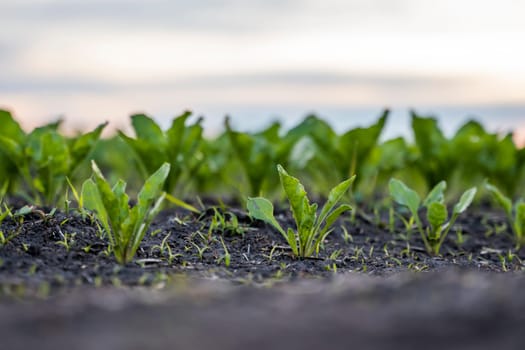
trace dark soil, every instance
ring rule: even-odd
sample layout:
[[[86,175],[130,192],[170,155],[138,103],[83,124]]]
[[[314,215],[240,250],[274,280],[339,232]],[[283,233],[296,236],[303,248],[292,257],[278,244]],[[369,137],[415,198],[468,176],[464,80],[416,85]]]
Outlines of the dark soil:
[[[434,258],[425,252],[418,233],[414,231],[408,238],[401,221],[397,220],[391,233],[385,214],[377,217],[362,213],[339,222],[324,244],[317,258],[295,259],[277,232],[262,222],[253,222],[239,209],[217,210],[231,223],[212,227],[217,211],[211,208],[200,216],[181,210],[167,209],[156,219],[132,263],[120,267],[108,251],[107,241],[100,237],[96,222],[72,212],[49,215],[36,211],[21,218],[6,218],[0,227],[5,236],[12,239],[0,249],[0,331],[6,349],[51,348],[100,349],[184,348],[200,349],[289,348],[382,348],[424,346],[428,348],[492,348],[497,345],[516,349],[525,337],[520,328],[525,316],[525,279],[522,275],[524,251],[514,252],[512,238],[502,213],[482,208],[460,218],[442,248],[442,255]],[[293,226],[293,219],[287,211],[278,211],[276,216],[284,227]],[[231,224],[234,215],[238,220],[239,226]],[[228,264],[224,245],[231,256]]]

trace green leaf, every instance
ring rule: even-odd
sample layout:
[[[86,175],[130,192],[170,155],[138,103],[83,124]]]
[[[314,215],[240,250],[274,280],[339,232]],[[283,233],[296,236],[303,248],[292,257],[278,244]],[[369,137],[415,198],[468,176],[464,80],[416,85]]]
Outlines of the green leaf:
[[[523,239],[523,235],[525,232],[525,203],[521,200],[516,203],[515,208],[516,213],[515,214],[515,218],[514,227],[518,242],[518,246],[519,245],[523,242],[520,241]]]
[[[24,155],[22,146],[13,139],[0,135],[0,148],[3,153],[15,164],[19,166],[23,164],[24,159]]]
[[[318,204],[314,202],[311,206],[308,202],[303,207],[303,220],[298,227],[298,234],[300,246],[300,251],[302,256],[306,256],[305,253],[310,245],[311,245],[318,231],[314,226],[316,222]],[[308,200],[305,198],[306,202]]]
[[[414,217],[418,216],[418,211],[420,203],[420,198],[418,194],[413,190],[407,187],[402,181],[392,178],[389,182],[389,190],[391,195],[396,202],[401,205],[408,207]]]
[[[311,208],[304,186],[300,183],[298,179],[288,174],[281,165],[277,165],[277,167],[281,181],[282,186],[285,192],[291,207],[293,215],[299,229],[309,222],[313,223],[313,219],[307,217],[311,212]]]
[[[158,198],[148,213],[146,219],[141,223],[139,227],[138,232],[135,232],[132,238],[131,244],[127,245],[129,246],[128,252],[132,258],[138,249],[143,239],[147,229],[150,225],[154,217],[158,215],[162,208],[162,202],[164,201],[166,194],[164,191]]]
[[[141,226],[143,222],[147,217],[147,213],[154,200],[158,197],[162,190],[165,181],[169,174],[170,168],[170,163],[164,163],[158,170],[147,179],[137,196],[137,205],[133,209],[137,208],[137,215],[134,228],[135,235],[137,235],[137,231],[141,231]]]
[[[81,197],[83,200],[83,204],[86,209],[96,212],[98,218],[101,223],[103,228],[110,239],[110,243],[114,245],[113,238],[113,234],[110,229],[108,212],[105,207],[100,194],[97,186],[93,180],[89,179],[83,183],[81,191]]]
[[[345,156],[344,163],[345,167],[341,175],[347,177],[354,173],[361,174],[359,171],[362,165],[366,160],[377,144],[380,136],[388,118],[389,110],[385,110],[377,122],[372,126],[365,128],[353,128],[340,136],[338,150],[340,154]]]
[[[166,199],[170,202],[180,207],[198,214],[201,212],[198,209],[191,205],[169,194],[166,194]]]
[[[428,186],[432,186],[442,180],[447,178],[450,173],[450,169],[454,169],[457,152],[450,152],[450,143],[441,131],[435,118],[426,118],[418,116],[415,112],[412,112],[412,127],[414,134],[415,143],[420,156],[416,163],[417,166],[424,176]]]
[[[41,135],[40,150],[40,154],[43,158],[37,160],[38,165],[42,167],[47,167],[49,172],[53,175],[58,176],[64,176],[68,174],[71,168],[71,159],[68,145],[66,139],[56,131],[51,130]]]
[[[328,198],[322,209],[317,221],[316,227],[316,231],[319,229],[322,223],[337,204],[348,190],[354,181],[356,177],[355,175],[349,179],[341,183],[332,189],[329,194]]]
[[[11,113],[5,110],[0,110],[0,134],[4,137],[8,138],[12,140],[16,143],[20,144],[24,142],[26,135],[22,128],[20,126],[18,122],[12,117]]]
[[[126,182],[119,179],[112,189],[118,204],[117,211],[116,211],[118,218],[113,217],[111,218],[112,222],[118,223],[122,223],[129,215],[129,198],[125,191],[126,189]],[[117,230],[114,233],[117,241],[125,242],[130,239],[126,235],[120,236],[121,232],[118,232],[121,230]]]
[[[512,203],[511,199],[507,197],[495,186],[488,183],[485,186],[487,190],[491,193],[500,206],[502,206],[504,210],[508,217],[512,217]]]
[[[155,198],[161,193],[163,184],[167,177],[170,171],[170,163],[164,163],[161,167],[146,180],[144,184],[137,197],[139,207],[148,207]]]
[[[432,202],[428,205],[427,212],[427,218],[432,228],[432,232],[437,232],[443,224],[447,221],[448,217],[448,212],[447,207],[443,204],[439,202]]]
[[[167,130],[166,134],[169,148],[173,154],[178,154],[183,140],[186,129],[185,123],[187,119],[191,116],[191,112],[184,112],[183,114],[173,119],[171,127]]]
[[[151,118],[143,114],[139,114],[131,116],[132,121],[132,125],[138,139],[145,141],[150,144],[154,145],[160,149],[164,149],[167,145],[166,140],[164,133],[158,124]]]
[[[326,218],[325,223],[323,227],[319,233],[317,242],[313,245],[318,253],[318,248],[320,243],[325,239],[331,231],[332,226],[341,215],[345,212],[350,211],[354,208],[347,204],[342,204],[337,208],[330,213]]]
[[[454,211],[453,209],[454,214],[458,215],[462,213],[469,207],[475,197],[477,190],[476,186],[464,192],[460,198],[459,202],[454,206]]]
[[[66,182],[67,182],[70,189],[73,194],[73,196],[75,199],[77,203],[79,208],[82,209],[83,207],[83,199],[69,178],[70,177],[66,177]]]
[[[295,143],[291,149],[289,159],[289,164],[293,165],[295,168],[302,169],[306,167],[310,160],[316,156],[317,152],[317,148],[313,140],[310,137],[306,136],[301,138]]]
[[[73,140],[73,144],[71,148],[71,155],[75,166],[87,157],[88,155],[93,149],[99,139],[102,132],[108,123],[101,124],[94,130],[90,132],[81,135]]]
[[[432,189],[425,199],[423,203],[423,206],[428,207],[431,203],[435,202],[444,203],[444,192],[446,189],[447,185],[446,181],[441,181]]]
[[[287,234],[285,237],[292,251],[295,256],[299,256],[300,254],[299,247],[298,249],[297,242],[297,238],[295,233],[292,228],[288,228],[287,233]]]
[[[229,118],[225,118],[226,133],[231,146],[242,166],[247,179],[250,185],[250,190],[252,195],[259,195],[265,181],[270,176],[269,171],[275,162],[276,155],[271,142],[267,140],[264,133],[254,135],[233,131],[230,125]]]
[[[110,186],[107,182],[102,173],[93,159],[92,161],[92,168],[96,184],[103,204],[107,211],[112,227],[115,231],[119,229],[121,223],[120,218],[120,207],[117,199]]]
[[[271,202],[265,198],[261,197],[257,197],[255,198],[248,198],[247,203],[247,207],[249,215],[255,219],[263,221],[271,225],[277,229],[283,236],[288,241],[288,236],[280,225],[277,221],[274,216],[274,208]]]

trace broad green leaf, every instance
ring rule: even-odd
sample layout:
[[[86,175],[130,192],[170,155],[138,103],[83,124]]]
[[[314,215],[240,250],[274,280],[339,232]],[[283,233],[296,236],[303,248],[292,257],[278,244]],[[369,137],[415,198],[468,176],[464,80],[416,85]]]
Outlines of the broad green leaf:
[[[89,179],[83,183],[81,191],[81,197],[83,200],[83,204],[86,209],[96,212],[98,218],[101,223],[103,228],[110,239],[110,243],[114,244],[113,238],[113,234],[110,228],[109,222],[109,218],[108,213],[105,207],[100,194],[97,186],[93,180]]]
[[[315,157],[317,152],[317,148],[313,140],[310,137],[306,136],[298,140],[294,145],[291,150],[290,155],[289,164],[293,165],[296,168],[302,169],[306,167],[309,161]]]
[[[354,208],[347,204],[342,204],[334,210],[327,216],[323,227],[319,233],[317,237],[317,242],[313,245],[316,246],[316,250],[319,245],[328,235],[331,231],[332,226],[341,215],[345,212],[350,211]]]
[[[414,134],[415,143],[420,154],[419,158],[416,162],[417,167],[423,174],[429,186],[433,186],[443,179],[448,179],[450,172],[455,166],[456,155],[458,152],[450,152],[450,143],[441,131],[435,118],[426,118],[418,116],[415,112],[412,112],[412,127]]]
[[[341,175],[347,177],[357,172],[368,157],[378,142],[379,138],[386,123],[389,114],[389,110],[385,110],[377,122],[372,126],[365,128],[356,128],[352,129],[340,136],[338,148],[339,153],[344,156],[344,162],[339,161],[345,165],[345,166]]]
[[[265,198],[261,197],[254,198],[248,198],[247,203],[247,207],[249,215],[255,219],[263,221],[273,226],[282,234],[284,238],[288,240],[286,233],[277,221],[274,216],[274,208],[271,202]]]
[[[3,153],[14,163],[20,166],[23,162],[24,154],[22,146],[13,139],[0,135],[0,148]]]
[[[378,158],[375,163],[378,168],[383,171],[393,171],[399,169],[405,168],[407,166],[407,162],[412,160],[413,156],[412,152],[409,151],[409,147],[407,143],[403,137],[399,137],[394,139],[389,140],[381,144],[377,148]]]
[[[147,218],[143,221],[139,227],[138,231],[134,235],[132,241],[130,245],[130,251],[131,256],[134,256],[140,245],[143,239],[147,229],[150,225],[154,217],[158,215],[162,208],[162,204],[165,198],[166,194],[164,191],[158,198],[155,202],[153,206],[147,214]]]
[[[140,221],[139,214],[140,209],[138,205],[133,206],[128,212],[128,216],[123,220],[119,228],[121,233],[120,245],[124,247],[131,245],[133,240],[134,240],[134,236],[137,236],[140,227],[143,223],[144,219]]]
[[[51,174],[64,176],[68,174],[71,168],[71,159],[68,145],[66,139],[56,131],[51,130],[41,135],[40,150],[40,154],[42,158],[37,160],[38,165],[42,167],[48,167]]]
[[[5,110],[0,110],[0,135],[7,138],[11,139],[16,143],[20,144],[24,142],[26,135],[22,128],[20,126],[18,122],[12,117],[11,113]]]
[[[268,168],[273,162],[271,158],[271,149],[266,140],[261,136],[247,134],[234,131],[230,125],[229,118],[225,118],[225,122],[226,132],[232,148],[237,156],[244,170],[244,172],[250,184],[250,190],[252,195],[259,195],[261,191],[263,183],[268,173]]]
[[[148,226],[152,219],[158,215],[162,209],[162,204],[165,199],[167,194],[164,192],[162,192],[153,205],[148,213],[147,217],[146,222]]]
[[[93,159],[92,161],[92,168],[94,176],[94,180],[96,184],[103,204],[107,211],[109,219],[113,228],[117,229],[121,225],[120,216],[120,209],[118,201],[110,186],[104,177],[102,173]]]
[[[389,182],[389,190],[391,195],[396,202],[401,205],[408,207],[411,212],[413,216],[417,216],[420,203],[420,198],[418,194],[413,190],[407,187],[402,181],[392,178]]]
[[[73,159],[75,166],[87,157],[98,141],[103,130],[107,126],[108,122],[101,124],[94,130],[90,132],[81,135],[73,140],[73,143],[71,149],[71,155]]]
[[[426,158],[433,159],[428,157],[438,157],[446,151],[446,147],[444,147],[448,142],[438,125],[436,118],[427,118],[421,117],[412,112],[412,126],[415,138],[415,141],[419,149],[423,155],[423,163]]]
[[[151,118],[143,114],[139,114],[131,116],[132,121],[132,125],[138,139],[154,145],[160,149],[164,149],[167,145],[166,140],[164,133],[157,123]]]
[[[126,189],[126,183],[122,180],[118,180],[116,184],[113,186],[112,191],[114,194],[118,204],[118,221],[114,218],[110,218],[117,223],[122,223],[126,218],[129,214],[129,198],[125,191]],[[117,229],[115,233],[116,237],[119,234]],[[120,237],[120,239],[125,239],[125,237]]]
[[[488,191],[492,193],[493,196],[500,206],[502,206],[508,216],[511,217],[512,215],[512,203],[511,199],[507,197],[495,186],[491,184],[487,183],[485,186]]]
[[[18,123],[8,111],[0,109],[0,162],[1,166],[0,171],[0,178],[11,185],[15,184],[18,177],[25,171],[21,169],[25,167],[24,160],[24,154],[23,145],[26,139],[26,135]]]
[[[437,202],[431,202],[427,208],[427,218],[432,227],[432,231],[434,232],[438,231],[441,226],[447,221],[448,217],[448,212],[447,208],[443,203]]]
[[[286,138],[294,139],[297,140],[305,136],[309,136],[321,149],[328,150],[332,150],[335,148],[338,135],[326,121],[320,119],[314,115],[309,115],[297,126],[288,131]]]
[[[435,202],[444,203],[444,192],[446,189],[447,185],[446,181],[441,181],[432,189],[425,199],[423,203],[423,206],[428,207],[431,203]]]
[[[514,227],[518,240],[522,239],[525,232],[525,203],[521,200],[516,203],[515,208],[516,213],[515,214],[515,218]],[[522,242],[518,242],[519,245]]]
[[[164,163],[161,167],[146,180],[142,188],[138,194],[137,198],[139,207],[149,208],[153,200],[161,193],[163,185],[170,171],[170,163]]]
[[[317,210],[318,206],[317,203],[310,204],[306,202],[303,207],[304,208],[303,215],[303,220],[298,227],[298,234],[301,251],[304,252],[311,243],[312,240],[317,232],[317,230],[314,226],[316,222],[317,214]],[[307,199],[305,196],[305,202]]]
[[[454,207],[454,214],[460,214],[462,213],[469,207],[473,200],[476,194],[477,190],[478,189],[474,187],[464,192],[459,201]]]
[[[186,128],[185,124],[187,119],[191,116],[191,112],[187,111],[181,115],[173,119],[171,127],[166,131],[167,140],[170,151],[174,154],[178,154],[183,140]]]
[[[323,207],[319,216],[317,226],[316,224],[316,229],[320,229],[319,228],[321,224],[345,194],[348,190],[354,181],[356,177],[355,175],[349,179],[341,183],[333,188],[330,192],[327,200]]]
[[[310,212],[310,206],[305,189],[298,179],[288,174],[281,165],[277,165],[277,167],[281,181],[282,186],[285,192],[289,202],[292,210],[293,216],[297,224],[299,229],[308,218],[305,218],[304,215]]]
[[[118,131],[119,138],[125,142],[131,149],[135,156],[135,160],[143,177],[146,179],[152,169],[156,169],[161,161],[160,158],[162,153],[157,149],[153,149],[153,147],[146,141],[132,138],[126,135],[122,131]]]
[[[146,180],[142,188],[137,196],[138,201],[137,205],[133,209],[137,209],[137,216],[135,219],[135,224],[134,229],[135,235],[140,228],[143,221],[147,219],[147,213],[154,200],[158,197],[161,192],[164,185],[164,182],[169,174],[170,168],[170,163],[164,163],[159,169]]]

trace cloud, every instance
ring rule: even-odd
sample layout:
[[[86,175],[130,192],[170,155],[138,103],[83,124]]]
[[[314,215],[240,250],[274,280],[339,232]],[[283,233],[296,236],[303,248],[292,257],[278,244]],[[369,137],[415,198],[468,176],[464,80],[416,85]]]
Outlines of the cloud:
[[[393,75],[389,76],[369,74],[351,74],[332,72],[292,71],[283,72],[257,72],[245,74],[215,75],[197,76],[179,79],[172,79],[149,81],[130,82],[122,83],[100,79],[92,79],[71,77],[51,78],[39,78],[27,76],[7,75],[0,82],[0,92],[24,92],[28,93],[47,92],[89,92],[100,93],[120,91],[143,90],[213,89],[228,88],[255,88],[277,86],[283,87],[288,86],[315,87],[357,87],[381,89],[416,89],[421,87],[432,88],[444,88],[475,82],[471,77],[436,77],[421,75]]]
[[[132,27],[135,30],[150,28],[160,28],[199,31],[219,31],[243,33],[238,30],[262,30],[275,20],[286,19],[285,11],[299,10],[301,1],[293,0],[258,0],[252,1],[228,0],[201,0],[197,2],[185,1],[154,0],[148,1],[123,1],[119,0],[101,1],[88,1],[58,0],[48,1],[12,2],[8,4],[1,5],[0,18],[4,21],[22,21],[30,23],[47,23],[52,26],[65,23],[74,24],[85,23]]]

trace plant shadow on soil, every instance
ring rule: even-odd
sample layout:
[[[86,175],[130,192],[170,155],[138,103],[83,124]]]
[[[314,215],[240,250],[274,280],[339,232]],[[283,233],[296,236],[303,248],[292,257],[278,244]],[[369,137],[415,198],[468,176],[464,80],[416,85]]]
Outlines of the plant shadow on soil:
[[[525,278],[521,277],[523,251],[512,254],[513,243],[502,214],[481,208],[459,219],[456,226],[463,235],[464,242],[456,242],[460,236],[453,230],[442,248],[442,256],[432,258],[424,250],[416,231],[409,238],[403,237],[404,228],[399,221],[391,232],[385,223],[376,222],[365,215],[356,215],[354,221],[340,220],[324,244],[318,258],[294,259],[278,232],[262,222],[253,222],[241,209],[228,209],[237,219],[242,232],[208,232],[216,210],[208,209],[201,216],[177,209],[164,210],[154,221],[133,262],[121,267],[107,251],[107,242],[99,237],[96,222],[78,215],[59,212],[45,218],[35,213],[26,215],[23,222],[8,218],[1,225],[2,232],[18,232],[0,251],[0,330],[11,341],[9,349],[38,347],[44,349],[75,343],[78,349],[164,348],[169,344],[185,348],[203,349],[212,346],[216,349],[256,347],[319,349],[330,338],[334,348],[348,348],[349,344],[370,348],[425,346],[429,348],[488,348],[502,342],[512,347],[525,340],[516,326],[525,314],[525,297],[516,292],[525,288]],[[293,219],[288,211],[276,210],[276,217],[284,227],[293,226]],[[38,336],[49,336],[49,342],[37,343]],[[231,257],[226,267],[225,247]],[[35,334],[34,338],[24,338],[24,332]],[[317,333],[308,334],[315,326]]]

